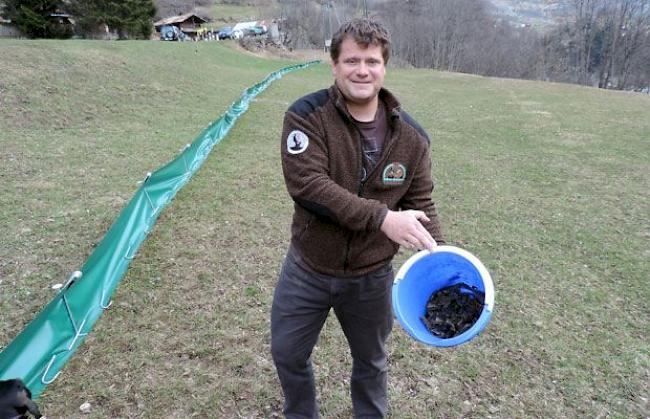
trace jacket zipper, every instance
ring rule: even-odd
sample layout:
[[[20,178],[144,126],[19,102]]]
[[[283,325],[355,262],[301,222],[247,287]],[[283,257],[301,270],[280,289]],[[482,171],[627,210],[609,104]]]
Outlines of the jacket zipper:
[[[383,154],[384,158],[377,163],[370,173],[366,173],[366,179],[360,179],[357,194],[361,198],[363,195],[366,181],[370,178],[370,176],[385,159],[388,155],[393,146],[398,133],[397,134],[398,127],[391,126],[391,129],[395,128],[391,134],[391,140],[389,143],[390,148],[384,150]],[[360,154],[360,162],[361,172],[362,174],[364,169],[363,160],[363,155],[362,134],[358,126],[352,121],[350,121],[357,131],[358,137],[358,142]],[[343,267],[344,271],[347,271],[349,264],[349,255],[353,233],[349,231]]]
[[[363,159],[363,154],[362,137],[361,132],[358,126],[351,121],[351,123],[355,128],[358,135],[358,139],[360,162],[360,171],[363,175],[364,168]],[[343,266],[344,271],[347,271],[349,264],[349,255],[353,233],[349,231],[348,236],[345,255]],[[362,196],[365,183],[362,175],[357,189],[357,194],[360,198]],[[366,181],[368,178],[369,174],[366,172]]]

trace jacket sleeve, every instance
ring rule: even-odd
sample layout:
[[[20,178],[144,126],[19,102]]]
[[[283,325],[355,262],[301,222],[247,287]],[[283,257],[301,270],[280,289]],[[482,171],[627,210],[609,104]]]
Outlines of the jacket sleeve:
[[[387,213],[387,206],[379,201],[359,197],[334,181],[329,172],[329,151],[321,130],[314,123],[290,111],[285,114],[281,144],[282,168],[287,189],[294,202],[316,215],[327,219],[344,228],[354,231],[375,231],[379,229]],[[336,174],[358,178],[359,173],[350,173],[346,174]],[[295,142],[294,138],[298,138],[299,142]]]
[[[413,175],[413,180],[407,192],[401,200],[399,205],[401,209],[409,209],[420,210],[424,212],[430,220],[430,222],[423,222],[423,225],[438,244],[446,244],[443,237],[435,203],[432,199],[432,193],[434,186],[431,173],[432,166],[429,147],[428,146],[421,156]]]

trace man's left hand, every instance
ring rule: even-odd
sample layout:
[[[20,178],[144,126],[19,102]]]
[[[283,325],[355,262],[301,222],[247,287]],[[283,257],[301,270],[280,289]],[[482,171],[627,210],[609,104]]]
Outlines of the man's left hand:
[[[423,221],[430,222],[430,220],[423,211],[414,210],[396,211],[389,210],[380,228],[390,239],[400,245],[412,250],[420,250],[425,249],[432,250],[437,244],[433,238],[420,222]]]

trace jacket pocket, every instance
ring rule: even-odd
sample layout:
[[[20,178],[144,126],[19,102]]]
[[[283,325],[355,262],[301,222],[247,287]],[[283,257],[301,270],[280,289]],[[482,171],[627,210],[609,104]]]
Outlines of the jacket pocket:
[[[312,216],[307,228],[305,228],[298,240],[302,256],[310,262],[313,267],[326,272],[333,270],[343,270],[343,264],[345,256],[347,239],[346,232],[338,226],[336,224],[320,220],[317,216]]]
[[[351,245],[350,257],[349,259],[351,263],[350,270],[366,271],[376,269],[390,262],[398,249],[398,245],[393,242],[381,232],[378,232],[353,238]]]

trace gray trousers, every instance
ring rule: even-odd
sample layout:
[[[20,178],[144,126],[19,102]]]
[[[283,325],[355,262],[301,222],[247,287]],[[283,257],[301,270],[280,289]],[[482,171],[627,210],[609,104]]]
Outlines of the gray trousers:
[[[271,319],[272,353],[285,398],[284,411],[286,419],[319,417],[311,358],[312,351],[331,308],[333,308],[349,344],[353,361],[351,379],[351,395],[356,418],[383,418],[387,408],[387,358],[385,343],[391,331],[393,322],[391,303],[391,292],[393,280],[393,270],[390,264],[370,274],[353,278],[339,278],[312,272],[303,268],[296,262],[297,256],[294,250],[290,248],[282,268],[273,299]]]

